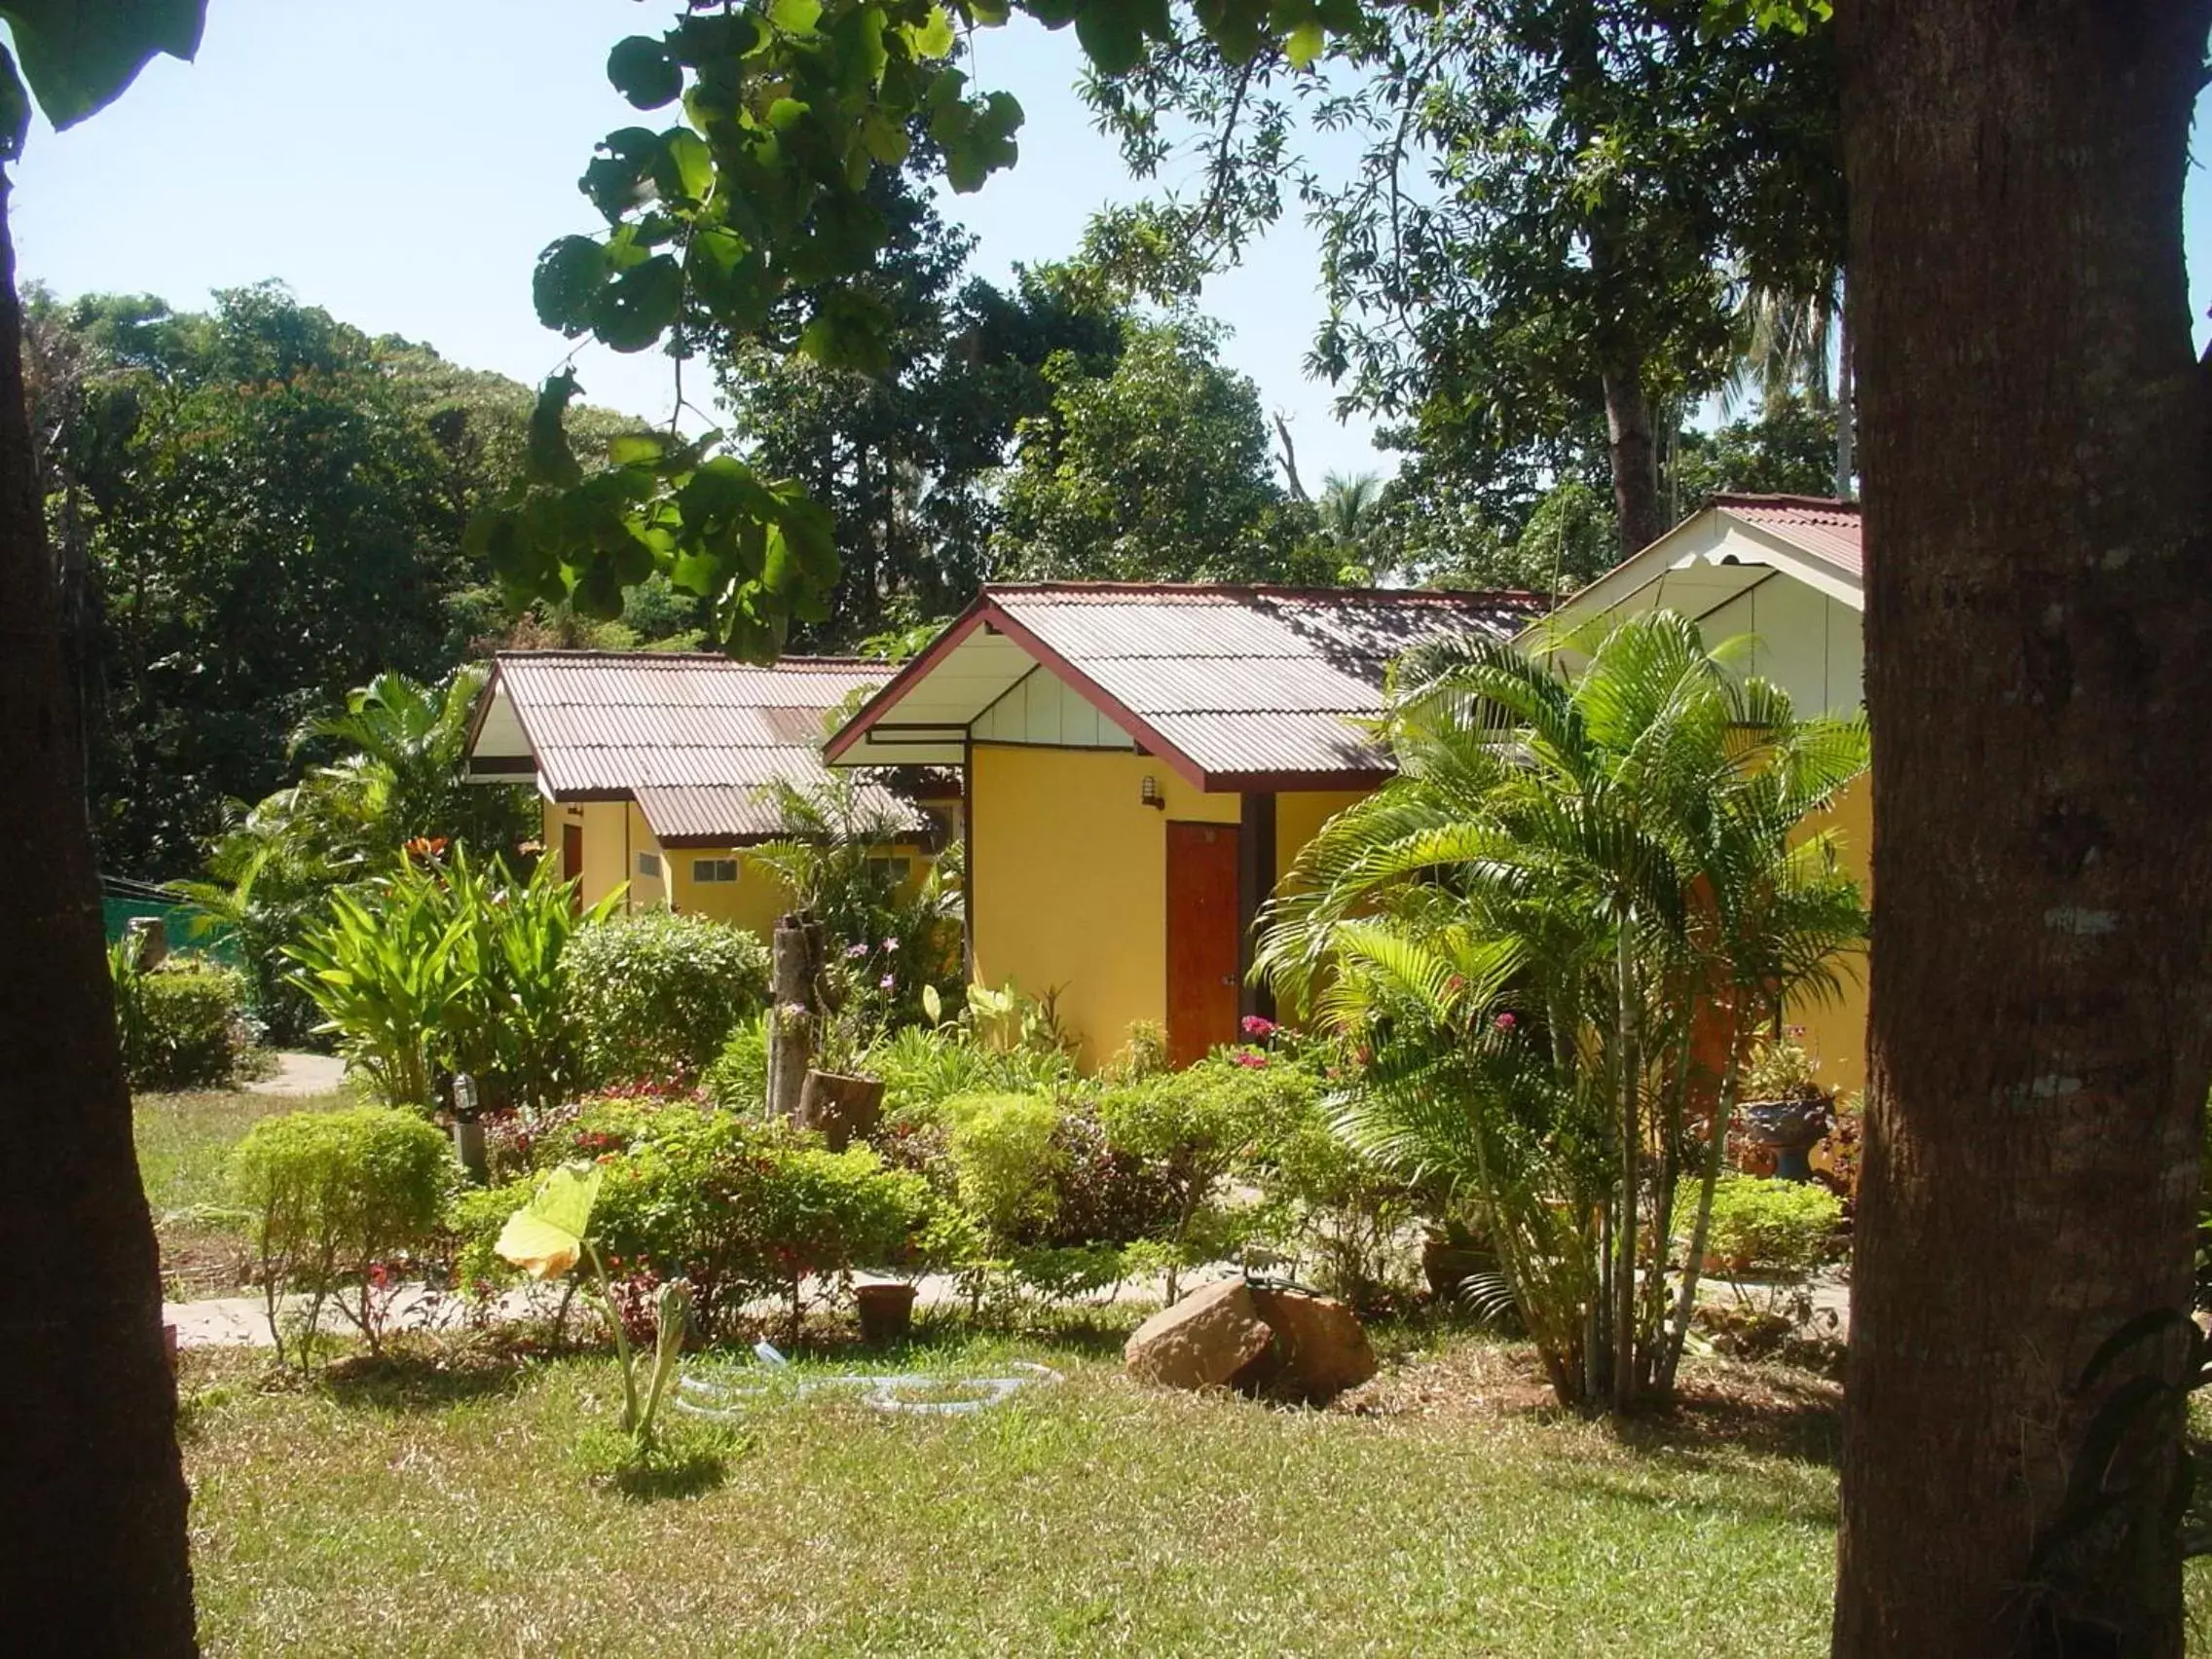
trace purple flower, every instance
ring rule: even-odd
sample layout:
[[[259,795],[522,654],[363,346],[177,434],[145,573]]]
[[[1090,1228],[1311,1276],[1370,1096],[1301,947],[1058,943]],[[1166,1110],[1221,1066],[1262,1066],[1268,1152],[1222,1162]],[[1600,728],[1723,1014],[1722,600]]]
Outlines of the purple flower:
[[[886,992],[894,990],[896,986],[896,980],[895,976],[886,974],[879,981],[879,987]]]
[[[858,960],[866,957],[868,953],[868,946],[864,943],[856,942],[847,947],[844,954],[848,960]]]
[[[897,937],[886,938],[882,942],[881,948],[886,951],[895,951],[899,948],[900,940]]]

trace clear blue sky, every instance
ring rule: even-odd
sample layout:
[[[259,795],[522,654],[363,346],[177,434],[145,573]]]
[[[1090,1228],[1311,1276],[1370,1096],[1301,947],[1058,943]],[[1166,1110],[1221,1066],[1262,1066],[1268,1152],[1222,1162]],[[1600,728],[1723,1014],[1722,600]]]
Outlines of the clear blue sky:
[[[600,135],[640,119],[605,83],[606,51],[623,33],[659,31],[676,8],[661,0],[214,0],[198,62],[158,59],[116,106],[65,135],[38,127],[19,169],[13,213],[21,274],[66,295],[94,290],[155,292],[180,308],[203,307],[209,290],[274,277],[355,326],[430,342],[452,360],[535,383],[569,349],[535,323],[528,294],[535,252],[556,236],[596,226],[574,183]],[[986,276],[1070,252],[1096,205],[1140,195],[1072,90],[1079,63],[1073,35],[1018,24],[979,36],[978,83],[1014,92],[1027,111],[1019,166],[950,207],[980,239],[975,265]],[[1305,379],[1301,362],[1321,314],[1313,238],[1295,222],[1278,229],[1239,270],[1209,283],[1203,308],[1235,328],[1225,355],[1259,384],[1266,406],[1289,415],[1308,483],[1330,470],[1388,469],[1363,423],[1338,424],[1328,387]],[[594,348],[578,360],[589,399],[650,416],[667,408],[668,364],[655,356],[623,358]],[[2212,179],[2193,168],[2187,216],[2198,339],[2212,299]]]

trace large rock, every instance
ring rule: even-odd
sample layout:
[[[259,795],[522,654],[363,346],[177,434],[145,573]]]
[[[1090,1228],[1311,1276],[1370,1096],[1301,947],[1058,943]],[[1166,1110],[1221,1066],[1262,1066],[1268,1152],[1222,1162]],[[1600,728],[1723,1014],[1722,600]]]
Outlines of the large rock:
[[[1253,1309],[1273,1334],[1272,1344],[1233,1380],[1236,1385],[1307,1400],[1323,1401],[1373,1377],[1379,1366],[1360,1320],[1347,1305],[1333,1298],[1291,1288],[1249,1287]]]
[[[1253,1292],[1238,1278],[1206,1285],[1147,1319],[1124,1345],[1124,1366],[1139,1381],[1191,1390],[1225,1384],[1273,1347],[1273,1331],[1256,1312]]]

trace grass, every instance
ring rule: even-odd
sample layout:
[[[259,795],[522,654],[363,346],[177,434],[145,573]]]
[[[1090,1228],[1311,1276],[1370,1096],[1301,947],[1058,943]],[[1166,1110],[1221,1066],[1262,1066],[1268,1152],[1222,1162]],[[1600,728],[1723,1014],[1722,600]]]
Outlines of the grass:
[[[166,1298],[174,1300],[240,1293],[238,1227],[220,1211],[224,1162],[230,1151],[259,1118],[291,1111],[328,1109],[353,1103],[342,1094],[306,1097],[227,1091],[140,1095],[134,1100],[133,1128],[140,1174],[154,1217],[162,1255]]]
[[[768,1404],[733,1429],[684,1419],[659,1467],[616,1479],[606,1460],[617,1381],[605,1357],[457,1364],[450,1348],[340,1373],[308,1390],[259,1392],[243,1356],[188,1355],[196,1569],[203,1637],[211,1654],[461,1654],[553,1650],[619,1654],[1467,1654],[1809,1655],[1825,1652],[1834,1517],[1832,1393],[1816,1384],[1781,1412],[1733,1408],[1727,1434],[1695,1418],[1622,1440],[1584,1422],[1470,1404],[1469,1380],[1525,1383],[1498,1349],[1468,1336],[1404,1367],[1362,1416],[1140,1390],[1098,1348],[1104,1345],[1022,1346],[954,1338],[898,1366],[975,1374],[1013,1357],[1044,1357],[1069,1379],[968,1419],[891,1416],[826,1394]]]

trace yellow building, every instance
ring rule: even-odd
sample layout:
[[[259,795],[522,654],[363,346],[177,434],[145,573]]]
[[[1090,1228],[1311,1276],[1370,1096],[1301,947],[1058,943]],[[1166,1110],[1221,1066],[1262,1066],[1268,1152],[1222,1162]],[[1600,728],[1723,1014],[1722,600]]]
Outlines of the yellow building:
[[[535,785],[544,807],[544,846],[589,904],[620,887],[628,909],[661,906],[712,916],[765,936],[792,902],[788,890],[746,865],[743,850],[784,832],[772,787],[780,782],[809,793],[831,780],[819,756],[826,725],[851,699],[881,688],[893,673],[885,664],[844,659],[788,658],[766,668],[705,654],[588,651],[500,652],[477,708],[468,747],[467,776],[476,783]],[[863,785],[863,805],[900,828],[882,855],[920,867],[955,830],[958,785],[946,774],[871,775]]]
[[[1744,667],[1788,690],[1799,714],[1856,715],[1863,706],[1862,621],[1864,589],[1858,506],[1825,498],[1724,495],[1567,601],[1527,640],[1531,649],[1606,617],[1669,608],[1697,621],[1709,645],[1742,635],[1753,642]],[[1863,955],[1844,964],[1845,993],[1836,1003],[1791,1009],[1786,1015],[1820,1067],[1820,1082],[1840,1092],[1864,1088],[1866,1004]],[[1813,829],[1836,829],[1843,862],[1871,895],[1870,868],[1872,830],[1869,783],[1862,776]]]
[[[1325,818],[1387,778],[1391,765],[1360,725],[1379,712],[1386,664],[1409,645],[1449,633],[1511,637],[1540,607],[1530,596],[1118,584],[991,586],[831,738],[825,756],[835,767],[913,763],[959,768],[966,782],[967,931],[972,977],[1052,999],[1089,1065],[1112,1055],[1135,1020],[1162,1023],[1179,1064],[1235,1038],[1240,1015],[1265,1012],[1265,994],[1247,978],[1256,908]]]

